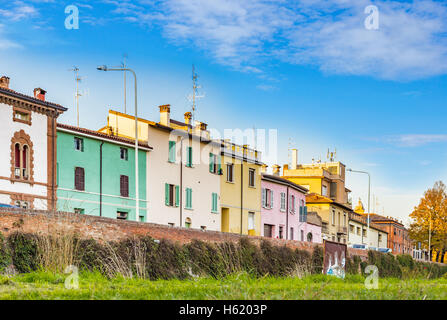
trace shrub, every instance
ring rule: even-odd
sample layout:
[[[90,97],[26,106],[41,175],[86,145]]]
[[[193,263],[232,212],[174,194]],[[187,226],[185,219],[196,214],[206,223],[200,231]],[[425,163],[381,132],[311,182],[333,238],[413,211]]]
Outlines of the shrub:
[[[321,274],[323,270],[323,260],[324,262],[323,250],[322,248],[318,246],[317,248],[316,246],[312,254],[312,273],[315,274]]]
[[[12,262],[15,267],[19,273],[25,273],[38,270],[39,266],[37,244],[37,236],[31,234],[27,234],[19,232],[16,232],[9,236],[8,241],[8,245],[10,246],[12,253]]]
[[[148,277],[152,280],[161,279],[170,279],[174,278],[179,279],[185,279],[189,277],[187,265],[187,256],[184,248],[178,244],[167,240],[161,240],[158,244],[152,239],[148,237],[143,240],[146,242],[147,256],[148,261],[147,270]]]
[[[11,254],[4,237],[2,233],[0,231],[0,272],[2,272],[12,263],[12,259]]]
[[[398,261],[391,253],[382,254],[381,252],[369,250],[368,253],[368,265],[374,265],[378,268],[379,272],[379,277],[389,277],[402,278],[402,270]]]

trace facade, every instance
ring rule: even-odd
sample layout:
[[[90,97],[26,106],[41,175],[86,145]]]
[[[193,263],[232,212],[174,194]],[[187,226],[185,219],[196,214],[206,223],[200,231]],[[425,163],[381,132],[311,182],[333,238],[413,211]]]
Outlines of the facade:
[[[314,193],[306,195],[306,204],[309,212],[310,211],[318,213],[322,220],[322,239],[347,244],[348,242],[348,227],[349,213],[351,212],[350,208],[340,204],[326,197]]]
[[[309,223],[305,198],[307,190],[302,187],[291,182],[276,175],[271,175],[263,173],[261,183],[262,200],[261,211],[261,235],[266,237],[313,242],[321,242],[321,226]],[[278,173],[278,166],[274,169]]]
[[[412,255],[413,246],[409,237],[408,231],[403,224],[403,223],[394,218],[390,217],[385,217],[377,214],[371,213],[370,216],[370,221],[375,224],[379,226],[388,233],[388,242],[387,247],[391,249],[394,254],[408,254]]]
[[[221,153],[222,161],[222,173],[220,182],[221,188],[220,198],[221,222],[223,232],[227,232],[259,236],[261,235],[261,152],[250,148],[246,145],[239,145],[226,141],[221,141],[222,145]]]
[[[210,140],[209,133],[206,129],[206,124],[198,122],[193,126],[190,122],[191,118],[191,113],[185,113],[185,122],[176,121],[170,118],[170,105],[159,106],[160,112],[160,121],[156,122],[138,118],[139,141],[147,143],[153,148],[149,155],[146,179],[146,198],[148,202],[148,209],[147,222],[176,226],[219,231],[221,230],[220,199],[220,188],[221,174],[220,144]],[[109,135],[135,139],[135,117],[115,111],[109,111],[107,126],[99,130]]]
[[[0,77],[0,117],[2,121],[2,129],[0,133],[0,144],[9,151],[0,160],[0,203],[8,204],[25,208],[48,210],[54,210],[56,205],[56,160],[57,156],[56,141],[56,119],[67,109],[59,105],[45,101],[46,90],[35,88],[33,97],[9,89],[10,78],[6,77]]]
[[[134,140],[111,136],[94,131],[62,124],[57,124],[57,145],[58,149],[57,174],[58,195],[57,210],[136,221],[147,221],[148,202],[146,198],[146,173],[148,165],[149,153],[152,148],[145,143],[139,143],[139,213],[136,215],[135,168],[135,149]]]

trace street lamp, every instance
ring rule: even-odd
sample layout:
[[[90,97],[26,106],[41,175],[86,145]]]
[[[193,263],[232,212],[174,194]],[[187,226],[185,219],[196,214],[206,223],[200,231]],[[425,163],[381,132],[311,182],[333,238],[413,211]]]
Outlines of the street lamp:
[[[102,71],[117,71],[130,72],[134,75],[135,93],[135,172],[136,178],[135,176],[136,208],[136,220],[138,220],[139,212],[139,177],[138,154],[138,129],[137,96],[137,78],[136,74],[132,69],[128,68],[109,68],[105,65],[97,66],[97,70]]]
[[[369,173],[365,171],[354,170],[350,168],[348,168],[347,171],[357,173],[367,174],[368,176],[368,204],[367,223],[367,234],[369,237],[370,219],[369,215],[370,213],[370,194],[371,182],[371,178]]]

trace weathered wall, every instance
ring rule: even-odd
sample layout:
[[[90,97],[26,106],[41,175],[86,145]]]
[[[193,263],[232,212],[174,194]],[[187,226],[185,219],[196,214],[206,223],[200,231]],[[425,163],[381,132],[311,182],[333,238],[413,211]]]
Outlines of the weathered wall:
[[[65,230],[78,233],[81,238],[92,238],[101,241],[105,241],[118,240],[140,235],[150,236],[156,239],[168,239],[182,243],[188,243],[194,239],[212,242],[237,241],[243,236],[236,234],[226,233],[214,231],[205,231],[193,229],[174,227],[148,223],[143,223],[106,218],[70,213],[12,209],[0,209],[0,231],[6,236],[16,231],[31,233],[53,234],[58,231]],[[312,252],[316,246],[321,246],[321,244],[281,239],[273,239],[253,236],[249,238],[258,245],[263,239],[269,241],[275,245],[285,245],[291,248],[303,249]],[[351,255],[358,255],[366,258],[367,252],[362,250],[348,249]]]

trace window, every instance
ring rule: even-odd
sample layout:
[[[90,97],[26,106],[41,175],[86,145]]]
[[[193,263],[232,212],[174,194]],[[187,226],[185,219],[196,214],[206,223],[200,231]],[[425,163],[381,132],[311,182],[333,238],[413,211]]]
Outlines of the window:
[[[227,182],[233,182],[234,176],[234,165],[232,164],[227,164]]]
[[[207,227],[206,226],[202,226],[200,227],[202,231],[206,231]]]
[[[301,241],[304,241],[304,231],[302,230],[300,231],[301,237]]]
[[[378,236],[378,241],[381,242],[382,240],[382,234],[379,233]]]
[[[15,202],[15,206],[23,209],[27,209],[30,208],[30,205],[28,201],[22,201],[18,200],[16,201]]]
[[[16,143],[14,147],[14,175],[16,179],[21,179],[28,180],[29,178],[29,169],[28,171],[29,166],[28,161],[30,152],[29,151],[29,147],[26,145],[21,146],[19,143]]]
[[[255,176],[256,170],[250,168],[249,171],[249,186],[251,187],[255,187]]]
[[[332,225],[335,225],[335,210],[332,210]]]
[[[308,242],[312,242],[313,236],[311,232],[310,231],[307,235],[307,240]]]
[[[294,195],[290,195],[289,200],[289,211],[290,213],[294,213],[296,212],[295,203],[295,197]]]
[[[75,189],[79,191],[84,191],[85,189],[85,173],[84,168],[78,167],[76,167],[75,170]]]
[[[263,188],[262,191],[262,206],[265,208],[269,209],[273,208],[273,190],[265,188]]]
[[[248,215],[248,230],[254,230],[255,228],[255,214],[253,212],[249,212]]]
[[[323,185],[322,186],[322,194],[323,196],[327,196],[327,186]]]
[[[209,171],[212,173],[217,174],[221,174],[221,167],[219,158],[215,154],[211,153],[209,155]]]
[[[174,141],[169,141],[169,150],[168,161],[174,163],[175,163],[176,159],[176,142]]]
[[[216,193],[212,193],[212,207],[211,211],[214,213],[218,213],[218,194]]]
[[[285,238],[283,236],[283,226],[279,226],[279,238],[281,239]]]
[[[367,230],[365,229],[363,229],[363,236],[365,236],[366,238],[367,234]]]
[[[176,225],[173,223],[169,223],[167,224],[171,227],[174,227]]]
[[[280,209],[281,211],[285,211],[286,209],[286,193],[282,192],[281,191]]]
[[[357,235],[360,235],[360,227],[357,227]]]
[[[354,233],[354,226],[350,224],[349,226],[350,230],[350,233]]]
[[[302,200],[300,201],[299,216],[299,222],[306,222],[307,220],[307,208],[304,203],[304,200]]]
[[[192,209],[192,189],[190,188],[186,188],[186,201],[185,208],[188,209]]]
[[[290,239],[293,240],[294,240],[294,229],[292,226],[290,229]]]
[[[331,182],[330,185],[330,197],[332,198],[336,198],[337,194],[337,183],[335,182]]]
[[[192,167],[193,165],[193,154],[192,147],[188,146],[186,150],[187,152],[187,157],[186,161],[187,159],[186,166],[188,167]]]
[[[126,148],[120,148],[120,159],[125,160],[127,161],[128,159],[128,149]]]
[[[166,183],[165,186],[165,204],[166,206],[177,207],[179,206],[179,186],[171,184]]]
[[[15,132],[11,142],[11,161],[10,159],[11,167],[11,179],[16,179],[28,181],[33,183],[33,144],[29,136],[23,130],[19,130],[21,131]]]
[[[83,152],[84,150],[84,145],[83,141],[84,142],[82,138],[74,137],[74,146],[75,150],[77,150]]]
[[[122,220],[127,220],[128,216],[128,212],[121,211],[117,211],[117,219]]]
[[[185,227],[187,228],[191,228],[192,224],[192,220],[190,218],[186,218],[185,221]]]
[[[18,121],[23,122],[27,123],[30,122],[31,118],[31,116],[29,112],[15,110],[14,113],[14,121],[20,120]]]
[[[145,217],[143,216],[139,216],[139,221],[141,222],[145,222]]]
[[[268,224],[264,224],[264,236],[267,237],[272,238],[273,236],[273,226]]]
[[[124,175],[121,175],[120,178],[120,193],[121,197],[129,197],[129,180],[128,176]]]
[[[74,213],[77,214],[83,214],[85,213],[85,209],[81,208],[74,208]]]

